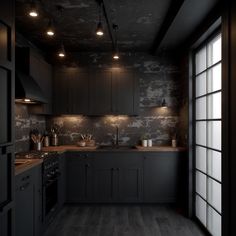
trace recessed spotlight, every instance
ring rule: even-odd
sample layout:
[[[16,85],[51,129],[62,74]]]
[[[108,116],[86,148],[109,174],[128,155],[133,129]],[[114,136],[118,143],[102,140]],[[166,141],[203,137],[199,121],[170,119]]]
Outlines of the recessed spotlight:
[[[118,52],[117,54],[116,52],[113,56],[113,59],[118,60],[119,58]]]

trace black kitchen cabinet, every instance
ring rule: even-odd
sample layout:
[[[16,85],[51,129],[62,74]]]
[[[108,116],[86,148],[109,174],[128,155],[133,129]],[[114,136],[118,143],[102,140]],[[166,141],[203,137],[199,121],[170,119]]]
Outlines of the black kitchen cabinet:
[[[126,202],[142,202],[143,198],[143,158],[141,154],[139,153],[124,153],[120,156],[121,168],[121,174],[122,178],[121,183],[121,194],[122,198],[121,201]]]
[[[92,115],[104,115],[113,113],[112,100],[112,88],[113,90],[112,81],[112,75],[111,71],[94,70],[93,74],[91,74],[90,81],[89,91],[90,97],[90,101],[89,114]]]
[[[70,68],[64,69],[56,69],[54,73],[54,77],[53,104],[53,109],[55,114],[88,114],[89,106],[89,76],[87,71],[82,71],[76,68]]]
[[[54,69],[53,82],[53,113],[57,115],[64,114],[68,114],[69,112],[69,95],[68,97],[69,89],[69,85],[68,87],[69,80],[67,71],[66,71],[63,69],[56,69],[55,71]]]
[[[41,175],[42,177],[41,168],[41,164],[28,170],[16,176],[16,183],[15,187],[16,199],[15,219],[16,227],[16,236],[33,236],[31,235],[39,236],[41,235],[42,223],[42,184]]]
[[[138,100],[139,95],[138,82],[135,72],[133,71],[126,70],[122,69],[122,70],[113,71],[112,73],[113,83],[113,96],[112,100],[113,108],[113,113],[123,115],[121,114],[128,115],[138,115],[139,99]]]
[[[97,196],[95,201],[102,202],[142,202],[142,194],[143,170],[142,157],[137,153],[119,153],[109,152],[107,153],[96,153],[94,157],[93,180],[94,178],[94,196]]]
[[[59,162],[59,168],[58,185],[58,200],[59,208],[62,208],[65,202],[66,185],[66,174],[65,157],[63,152],[62,154],[58,154]]]
[[[120,186],[121,184],[121,164],[118,160],[119,156],[113,153],[96,153],[95,155],[94,164],[93,175],[94,187],[93,191],[94,191],[95,202],[119,202],[121,198]]]
[[[15,34],[14,19],[14,7],[15,1],[11,0],[1,0],[0,17],[0,91],[0,236],[14,236],[14,198],[13,181],[14,175],[13,171],[14,159],[14,119],[14,89],[15,85],[14,81],[15,73],[15,61],[14,38]]]
[[[81,153],[71,152],[66,154],[66,202],[72,203],[81,202],[90,202],[92,199],[92,158],[91,153]]]
[[[138,80],[134,72],[122,69],[118,70],[90,68],[91,69],[65,68],[55,68],[54,77],[54,99],[53,101],[55,114],[81,114],[94,116],[101,115],[113,114],[134,115],[138,114],[139,101],[138,84]]]
[[[177,199],[177,194],[178,186],[179,182],[180,166],[181,161],[180,160],[183,153],[179,152],[159,152],[157,153],[145,153],[144,156],[144,202],[160,202],[158,203],[167,202],[175,202]]]
[[[68,92],[69,100],[69,104],[68,102],[69,109],[68,113],[71,114],[88,114],[89,106],[89,73],[86,71],[82,71],[78,69],[74,68],[70,68],[69,72],[70,72],[68,87],[69,85],[69,94]]]

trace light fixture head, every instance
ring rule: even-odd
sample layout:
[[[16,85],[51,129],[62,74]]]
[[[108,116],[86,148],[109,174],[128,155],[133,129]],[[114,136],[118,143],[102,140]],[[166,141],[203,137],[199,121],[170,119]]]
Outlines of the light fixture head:
[[[102,25],[101,21],[100,21],[97,26],[96,35],[101,36],[105,35],[104,34]]]
[[[46,34],[49,36],[54,36],[55,32],[54,26],[52,20],[50,20],[48,25]]]
[[[26,98],[25,97],[24,102],[31,102],[31,99]]]
[[[64,58],[66,55],[64,47],[64,45],[62,44],[60,49],[58,53],[58,55],[60,58]]]
[[[35,2],[32,1],[30,5],[29,16],[33,17],[37,17],[38,15],[37,7],[35,3]]]
[[[161,105],[162,108],[167,108],[167,104],[165,99],[163,97]]]
[[[118,60],[119,58],[119,54],[117,52],[113,54],[113,58],[114,60]]]

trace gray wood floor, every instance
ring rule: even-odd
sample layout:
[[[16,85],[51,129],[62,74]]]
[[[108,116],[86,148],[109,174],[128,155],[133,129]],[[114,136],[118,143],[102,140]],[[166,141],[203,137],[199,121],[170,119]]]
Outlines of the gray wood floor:
[[[64,207],[49,227],[43,236],[121,236],[201,236],[205,235],[195,223],[179,214],[170,205],[93,205],[70,205]]]

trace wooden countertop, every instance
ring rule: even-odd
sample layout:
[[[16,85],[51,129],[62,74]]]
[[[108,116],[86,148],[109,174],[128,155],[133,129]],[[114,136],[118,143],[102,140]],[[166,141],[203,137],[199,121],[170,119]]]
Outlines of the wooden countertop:
[[[16,158],[15,163],[19,163],[20,162],[24,164],[16,165],[15,166],[15,176],[20,174],[36,166],[41,164],[44,161],[41,159],[17,159]]]
[[[138,152],[178,152],[185,151],[188,149],[183,147],[178,147],[174,148],[170,146],[158,146],[148,147],[136,146],[133,148],[128,149],[130,148],[124,149],[126,148],[117,149],[113,149],[109,148],[107,149],[105,148],[101,149],[96,146],[94,147],[79,147],[75,145],[64,145],[60,146],[55,146],[43,147],[43,151],[49,152],[53,151],[58,152],[75,151],[84,152],[82,151],[90,152],[97,151],[101,152],[105,151],[105,152],[109,151],[112,152],[116,151],[123,152],[121,151]]]

